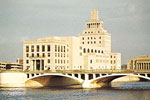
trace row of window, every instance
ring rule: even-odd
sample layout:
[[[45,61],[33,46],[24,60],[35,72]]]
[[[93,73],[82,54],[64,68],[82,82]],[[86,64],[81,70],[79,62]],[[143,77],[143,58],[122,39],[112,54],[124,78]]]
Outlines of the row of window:
[[[69,61],[68,59],[66,63],[66,60],[59,59],[55,59],[55,63],[58,64],[62,64],[69,63]]]
[[[26,63],[29,64],[29,60],[26,60]],[[50,59],[49,60],[48,58],[47,63],[50,63]]]
[[[66,57],[66,54],[59,53],[55,53],[55,57]],[[67,54],[67,57],[69,57],[69,54]]]
[[[66,52],[66,46],[55,45],[55,52]],[[68,53],[68,48],[67,51]]]
[[[97,58],[96,63],[108,63],[110,61],[108,60],[101,60],[98,59]]]
[[[111,54],[111,58],[116,58],[116,56],[112,56]]]
[[[30,46],[26,46],[26,52],[29,52],[31,49],[31,52],[36,52],[34,51],[39,52],[40,52],[40,47],[42,50],[42,52],[45,52],[47,46],[47,50],[49,53],[51,49],[50,45],[43,45],[39,46],[41,45],[35,45],[37,46],[33,45],[32,45]]]
[[[111,64],[115,64],[116,62],[116,60],[112,61],[111,59]]]
[[[88,41],[89,39],[93,40],[91,39],[96,39],[96,37],[87,37]],[[82,40],[87,39],[84,37],[82,37]],[[98,38],[101,39],[101,37]]]
[[[43,54],[35,53],[37,54],[32,53],[30,57],[45,57],[45,55],[46,53],[41,53]],[[47,58],[48,57],[50,57],[50,53],[47,53]],[[26,57],[29,57],[29,53],[28,54],[27,52]]]
[[[84,48],[83,51],[83,53],[104,53],[104,51],[102,50],[98,50],[94,49],[96,50],[90,49],[92,50]]]
[[[87,44],[96,44],[96,41],[88,41]],[[101,41],[99,41],[99,44],[101,44]],[[85,42],[82,42],[83,45]]]
[[[87,24],[87,28],[98,28],[100,25],[100,23],[89,23],[91,24]]]

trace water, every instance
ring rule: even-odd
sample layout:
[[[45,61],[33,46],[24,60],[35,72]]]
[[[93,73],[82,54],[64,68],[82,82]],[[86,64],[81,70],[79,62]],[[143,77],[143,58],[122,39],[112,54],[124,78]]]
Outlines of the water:
[[[112,87],[108,88],[94,89],[90,89],[72,88],[65,88],[60,87],[54,88],[41,88],[37,89],[27,88],[0,88],[0,100],[150,100],[150,82],[135,82],[131,83],[123,83],[113,84]]]

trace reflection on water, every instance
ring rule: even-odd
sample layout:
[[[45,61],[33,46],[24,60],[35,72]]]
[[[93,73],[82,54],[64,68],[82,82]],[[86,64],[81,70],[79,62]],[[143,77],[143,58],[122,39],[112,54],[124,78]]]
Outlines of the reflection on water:
[[[83,89],[79,88],[63,87],[44,88],[33,89],[31,88],[1,88],[0,91],[0,100],[150,100],[150,82],[134,82],[132,83],[114,83],[113,82],[112,87],[108,88],[94,89]]]

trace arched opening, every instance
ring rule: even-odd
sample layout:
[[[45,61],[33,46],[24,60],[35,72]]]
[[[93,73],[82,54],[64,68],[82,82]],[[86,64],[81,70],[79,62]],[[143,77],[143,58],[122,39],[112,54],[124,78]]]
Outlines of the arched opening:
[[[60,86],[68,86],[77,85],[81,85],[81,82],[79,80],[69,77],[57,75],[44,75],[46,76],[41,76],[33,78],[30,79],[25,82],[25,87],[34,87],[32,88],[37,87],[45,87]]]

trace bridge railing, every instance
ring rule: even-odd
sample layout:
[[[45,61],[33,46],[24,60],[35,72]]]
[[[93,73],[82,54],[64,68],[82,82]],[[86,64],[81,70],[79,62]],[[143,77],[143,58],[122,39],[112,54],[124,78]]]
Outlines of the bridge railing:
[[[33,71],[25,70],[27,71],[19,70],[0,70],[0,72],[18,72],[33,73],[140,73],[138,72],[145,73],[149,73],[150,71],[150,70],[37,70]]]

